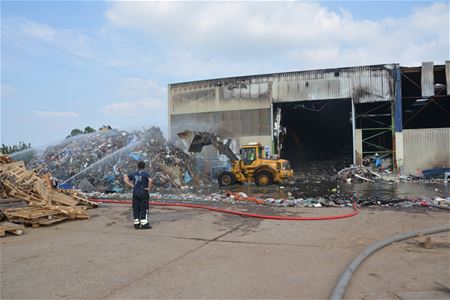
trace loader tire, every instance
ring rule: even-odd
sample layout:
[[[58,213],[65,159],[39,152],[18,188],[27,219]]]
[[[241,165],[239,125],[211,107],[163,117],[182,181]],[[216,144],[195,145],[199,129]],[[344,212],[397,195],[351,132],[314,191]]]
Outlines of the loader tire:
[[[266,171],[262,170],[264,171],[260,171],[255,174],[255,184],[259,186],[265,186],[273,184],[273,180],[274,180],[272,173],[268,172],[270,171]]]
[[[232,172],[225,171],[219,175],[218,180],[219,186],[230,186],[236,184],[236,178]]]

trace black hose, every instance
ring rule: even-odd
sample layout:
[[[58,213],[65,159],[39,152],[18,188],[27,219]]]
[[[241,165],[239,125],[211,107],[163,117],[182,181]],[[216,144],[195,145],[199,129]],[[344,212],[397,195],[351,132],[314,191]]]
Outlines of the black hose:
[[[399,241],[412,238],[421,235],[425,235],[438,233],[448,231],[450,231],[450,224],[435,228],[428,229],[415,231],[406,233],[398,234],[384,240],[378,241],[371,245],[365,248],[362,253],[353,260],[342,274],[337,284],[330,297],[331,300],[339,300],[343,298],[344,294],[353,274],[357,270],[359,266],[365,259],[378,250],[386,246]]]

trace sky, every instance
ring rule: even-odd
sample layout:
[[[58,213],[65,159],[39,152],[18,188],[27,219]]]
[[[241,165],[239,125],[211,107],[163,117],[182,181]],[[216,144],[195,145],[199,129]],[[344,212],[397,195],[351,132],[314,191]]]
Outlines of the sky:
[[[423,1],[334,1],[218,2],[70,1],[17,1],[1,1],[1,137],[1,142],[10,145],[23,141],[39,148],[60,141],[75,128],[83,129],[87,126],[98,128],[105,124],[128,130],[158,126],[167,133],[167,85],[171,83],[233,76],[388,63],[399,63],[404,66],[417,66],[426,61],[442,64],[449,59],[449,2]]]

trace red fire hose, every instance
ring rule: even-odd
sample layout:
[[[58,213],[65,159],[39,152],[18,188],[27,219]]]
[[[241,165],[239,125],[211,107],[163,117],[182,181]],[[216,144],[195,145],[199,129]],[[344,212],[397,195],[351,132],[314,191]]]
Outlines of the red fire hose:
[[[329,216],[302,217],[290,216],[285,216],[263,215],[258,214],[235,211],[208,206],[202,205],[179,203],[174,203],[156,202],[150,201],[150,205],[157,206],[182,207],[192,208],[197,209],[201,209],[237,215],[245,217],[276,220],[301,221],[326,220],[333,220],[337,219],[348,218],[357,215],[359,212],[356,207],[356,202],[354,202],[352,206],[354,212],[345,214]],[[91,201],[102,203],[129,204],[133,203],[131,200],[124,200],[102,199],[88,199]]]

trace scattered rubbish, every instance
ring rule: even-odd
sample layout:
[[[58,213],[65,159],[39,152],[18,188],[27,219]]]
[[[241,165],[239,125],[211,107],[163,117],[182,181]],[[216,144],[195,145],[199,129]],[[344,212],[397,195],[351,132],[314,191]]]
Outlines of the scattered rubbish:
[[[78,186],[81,191],[84,192],[91,192],[95,191],[95,187],[86,179],[82,179]]]
[[[416,238],[415,238],[423,248],[430,249],[432,248],[432,241],[430,236],[425,237],[423,234],[418,234],[420,235]]]
[[[445,179],[445,174],[450,172],[450,168],[436,168],[432,169],[422,170],[422,173],[425,178],[428,179],[434,178]]]
[[[374,182],[377,180],[381,180],[382,176],[368,168],[369,167],[355,166],[350,166],[352,167],[345,168],[339,171],[338,174],[344,180],[348,182],[349,177],[353,182],[355,179],[359,179],[363,181]]]

